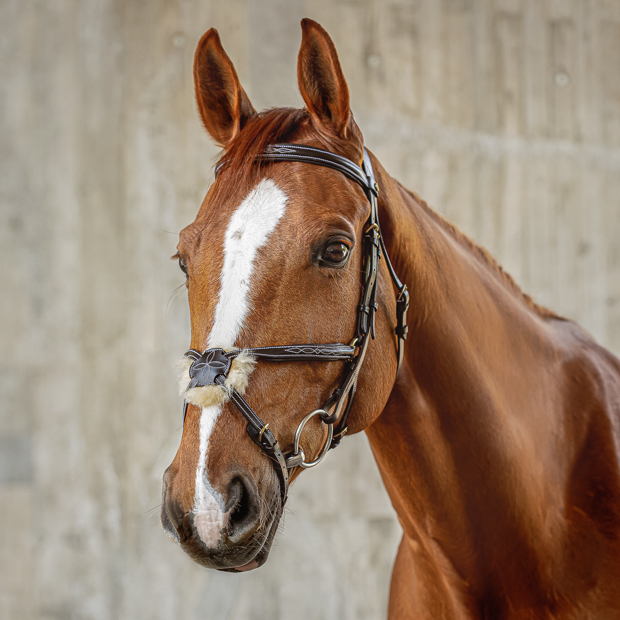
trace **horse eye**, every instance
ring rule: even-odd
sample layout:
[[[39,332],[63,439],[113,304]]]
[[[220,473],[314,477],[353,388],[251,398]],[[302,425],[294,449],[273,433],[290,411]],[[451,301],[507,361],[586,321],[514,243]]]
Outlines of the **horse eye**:
[[[189,274],[188,273],[187,265],[185,261],[185,260],[180,257],[179,256],[178,263],[179,261],[179,266],[183,273],[188,277]]]
[[[325,263],[335,266],[339,266],[343,264],[349,256],[350,248],[344,243],[340,241],[332,242],[327,245],[320,259]]]

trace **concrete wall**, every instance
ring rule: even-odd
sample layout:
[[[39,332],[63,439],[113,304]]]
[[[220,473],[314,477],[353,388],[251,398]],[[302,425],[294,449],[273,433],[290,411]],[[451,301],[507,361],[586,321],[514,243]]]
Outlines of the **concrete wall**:
[[[0,407],[0,617],[7,620],[98,619],[372,619],[384,617],[390,570],[400,533],[364,437],[349,438],[321,467],[304,475],[294,487],[284,529],[266,567],[241,577],[207,571],[192,564],[159,530],[160,477],[176,450],[180,434],[180,401],[176,395],[173,364],[188,345],[188,312],[177,265],[169,261],[180,229],[192,220],[210,181],[215,150],[199,125],[193,102],[191,64],[195,43],[206,28],[216,26],[256,107],[300,103],[294,76],[301,16],[317,18],[333,35],[350,85],[354,110],[367,142],[391,172],[494,253],[535,299],[581,322],[603,343],[620,353],[620,0],[312,0],[1,0],[0,5],[0,265],[1,402]]]

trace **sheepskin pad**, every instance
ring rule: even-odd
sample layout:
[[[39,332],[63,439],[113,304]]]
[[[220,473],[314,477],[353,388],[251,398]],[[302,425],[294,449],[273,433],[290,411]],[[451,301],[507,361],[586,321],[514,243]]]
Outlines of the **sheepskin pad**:
[[[256,358],[242,351],[237,357],[233,358],[231,367],[226,378],[223,386],[213,385],[198,387],[187,389],[190,380],[189,369],[194,360],[184,357],[177,363],[180,369],[179,382],[179,393],[189,403],[199,407],[204,408],[218,404],[227,402],[230,398],[233,389],[243,395],[246,391],[250,375],[256,363]]]

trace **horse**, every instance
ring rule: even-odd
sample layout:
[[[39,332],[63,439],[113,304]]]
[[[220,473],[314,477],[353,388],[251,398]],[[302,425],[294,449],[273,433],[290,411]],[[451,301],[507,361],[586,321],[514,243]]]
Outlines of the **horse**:
[[[204,34],[197,46],[193,67],[198,111],[208,133],[224,149],[216,175],[194,222],[181,231],[176,256],[185,275],[191,316],[191,348],[182,364],[180,388],[186,402],[180,449],[165,473],[161,519],[165,531],[197,564],[230,572],[250,571],[266,563],[291,482],[347,435],[365,431],[403,531],[393,570],[388,609],[389,619],[563,619],[620,617],[620,361],[576,324],[535,303],[489,255],[389,175],[366,147],[351,112],[348,88],[333,41],[318,23],[304,18],[296,73],[305,108],[254,109],[214,28]]]

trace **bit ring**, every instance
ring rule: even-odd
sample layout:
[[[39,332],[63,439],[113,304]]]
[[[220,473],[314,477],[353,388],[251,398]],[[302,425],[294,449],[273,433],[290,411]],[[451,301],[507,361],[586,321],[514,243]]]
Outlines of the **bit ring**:
[[[291,461],[291,466],[298,466],[305,469],[316,466],[325,456],[331,445],[333,434],[333,424],[328,424],[328,433],[326,441],[319,455],[314,461],[308,462],[304,461],[305,456],[303,450],[300,449],[300,440],[302,432],[305,426],[310,419],[318,415],[322,417],[330,415],[324,409],[316,409],[305,416],[300,423],[295,433],[294,442],[293,453],[287,458],[287,462]],[[300,461],[299,456],[302,457]]]

